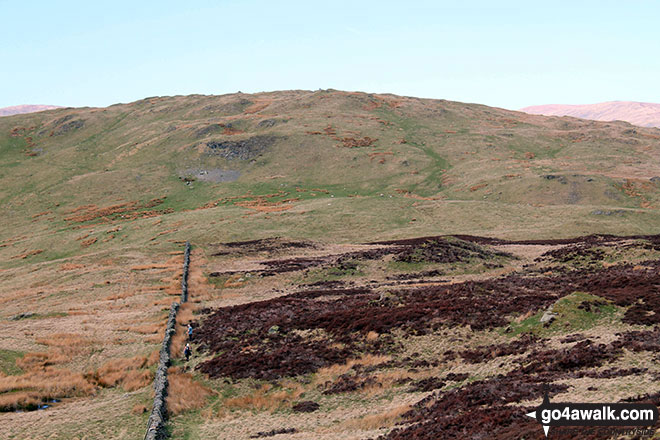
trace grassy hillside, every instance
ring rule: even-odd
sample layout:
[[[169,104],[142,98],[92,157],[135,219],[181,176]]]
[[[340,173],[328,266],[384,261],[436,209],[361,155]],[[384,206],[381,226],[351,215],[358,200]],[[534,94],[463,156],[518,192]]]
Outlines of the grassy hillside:
[[[649,233],[658,219],[659,183],[649,180],[660,174],[660,130],[633,127],[625,123],[606,123],[530,115],[470,104],[328,90],[315,92],[297,91],[267,93],[155,98],[98,109],[62,109],[0,119],[0,199],[5,210],[1,236],[3,261],[29,251],[44,250],[30,258],[37,262],[79,252],[80,244],[74,240],[85,231],[98,240],[87,249],[99,250],[127,244],[140,245],[167,229],[143,227],[143,217],[157,216],[165,224],[183,222],[172,235],[198,240],[256,238],[276,234],[336,240],[379,239],[432,233],[465,232],[520,238],[531,235],[563,236],[589,232]],[[106,231],[119,228],[110,242]]]
[[[463,103],[329,90],[156,98],[99,109],[64,109],[0,118],[0,199],[3,209],[0,237],[0,350],[0,438],[136,438],[143,435],[152,396],[151,384],[168,309],[180,292],[183,240],[193,242],[190,289],[193,299],[179,315],[183,330],[190,319],[200,324],[202,310],[273,298],[332,282],[374,291],[357,299],[373,307],[374,299],[389,304],[390,290],[468,282],[522,270],[555,245],[500,245],[511,257],[493,253],[450,240],[451,254],[468,252],[460,261],[436,262],[435,247],[423,244],[407,253],[381,253],[381,245],[360,246],[366,242],[448,234],[469,234],[512,239],[560,238],[595,233],[656,234],[660,214],[660,130],[567,118],[537,116]],[[275,400],[271,409],[286,418],[290,416],[289,399],[283,406],[266,387],[251,396],[251,379],[229,386],[194,370],[176,371],[173,387],[198,397],[191,408],[181,401],[170,426],[178,438],[214,438],[219,424],[230,427],[226,438],[247,438],[252,432],[236,437],[223,412],[228,408],[238,429],[245,424],[244,411],[256,411],[259,430],[270,431],[274,419],[253,403]],[[421,395],[388,392],[371,401],[371,411],[390,415],[374,419],[340,396],[323,401],[327,410],[338,409],[319,425],[310,417],[308,429],[329,438],[358,438],[385,433]],[[632,240],[614,261],[634,276],[656,276],[632,267],[656,256],[656,246]],[[530,333],[546,336],[537,315],[550,302],[544,289],[511,328],[515,335]],[[262,276],[264,260],[287,257],[308,265],[273,276]],[[499,370],[488,366],[462,371],[463,365],[442,365],[427,375],[450,371],[482,378]],[[585,265],[600,254],[590,248],[566,264]],[[592,297],[569,297],[557,306],[561,310]],[[479,336],[500,343],[509,337],[489,330]],[[186,340],[182,330],[175,334],[174,353],[179,353]],[[257,250],[242,246],[217,244],[250,239]],[[54,405],[46,411],[14,412],[44,405]],[[555,268],[540,265],[537,272],[549,276]],[[623,310],[603,308],[616,321]],[[463,335],[464,322],[447,328]],[[607,328],[607,334],[636,327]],[[415,351],[406,336],[401,347]],[[195,354],[196,364],[212,354]],[[572,308],[570,315],[591,322]],[[282,240],[253,241],[278,235]],[[300,389],[322,399],[306,385]],[[344,372],[348,364],[328,370]],[[177,357],[175,368],[185,367]]]

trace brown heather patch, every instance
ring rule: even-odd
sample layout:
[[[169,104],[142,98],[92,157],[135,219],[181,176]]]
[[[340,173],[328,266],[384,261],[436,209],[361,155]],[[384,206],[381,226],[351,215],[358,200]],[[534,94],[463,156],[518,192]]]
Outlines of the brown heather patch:
[[[181,372],[177,367],[169,368],[168,375],[169,386],[168,395],[166,399],[168,412],[173,415],[176,415],[189,410],[201,408],[206,405],[207,398],[214,394],[214,392],[193,379],[191,374]]]

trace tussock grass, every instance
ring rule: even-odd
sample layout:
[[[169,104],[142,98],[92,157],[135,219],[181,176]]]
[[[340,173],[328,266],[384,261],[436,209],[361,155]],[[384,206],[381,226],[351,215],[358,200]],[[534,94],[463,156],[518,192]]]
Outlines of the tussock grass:
[[[156,349],[148,356],[147,361],[147,365],[150,366],[156,365],[159,361],[160,351],[159,349]]]
[[[86,379],[84,375],[66,370],[49,367],[44,369],[32,371],[20,375],[0,377],[0,411],[12,411],[18,409],[30,409],[42,402],[53,399],[76,396],[90,396],[96,392],[96,387]]]
[[[37,338],[36,342],[49,346],[49,351],[27,353],[21,358],[16,360],[16,365],[24,370],[34,370],[41,369],[55,365],[68,363],[76,356],[89,353],[94,343],[94,341],[80,335],[69,333],[58,333],[48,337]]]
[[[71,359],[58,350],[51,350],[47,352],[39,352],[27,353],[21,358],[16,360],[16,365],[24,370],[34,370],[58,364],[62,364],[67,362]]]
[[[135,415],[139,415],[147,412],[148,410],[147,406],[143,404],[138,404],[134,406],[131,412]]]
[[[269,384],[265,384],[260,387],[249,394],[242,396],[226,399],[223,403],[223,409],[220,410],[223,416],[225,409],[230,410],[237,410],[264,411],[273,412],[284,408],[291,407],[294,401],[301,396],[304,391],[303,385],[293,382],[287,382],[282,389],[274,389],[273,385]]]
[[[411,405],[404,405],[381,413],[367,415],[363,417],[348,420],[339,425],[344,429],[370,430],[391,427],[401,420],[402,415],[411,410]]]
[[[43,344],[55,349],[68,356],[74,356],[88,351],[95,342],[81,335],[70,333],[56,333],[49,337],[37,338],[36,342]]]
[[[343,364],[335,364],[328,367],[324,367],[318,370],[314,379],[314,385],[323,384],[329,380],[346,373],[356,365],[368,366],[372,366],[381,364],[391,360],[391,356],[375,355],[368,354],[358,359],[353,359]]]
[[[204,407],[207,402],[207,398],[213,395],[213,391],[194,380],[191,374],[182,372],[175,367],[170,368],[168,377],[169,383],[169,389],[167,399],[167,404],[168,412],[174,416],[183,412]]]
[[[94,373],[89,376],[94,382],[103,387],[109,387],[120,386],[127,391],[133,391],[144,387],[150,384],[153,378],[153,374],[148,370],[142,369],[149,365],[149,358],[142,356],[136,356],[131,358],[118,359],[110,361],[105,364]]]
[[[163,298],[152,302],[151,305],[153,306],[164,305],[168,305],[168,306],[172,304],[173,300],[172,298]]]
[[[126,329],[129,331],[134,332],[142,334],[155,334],[163,331],[166,325],[166,321],[161,323],[156,323],[146,324],[130,327]]]

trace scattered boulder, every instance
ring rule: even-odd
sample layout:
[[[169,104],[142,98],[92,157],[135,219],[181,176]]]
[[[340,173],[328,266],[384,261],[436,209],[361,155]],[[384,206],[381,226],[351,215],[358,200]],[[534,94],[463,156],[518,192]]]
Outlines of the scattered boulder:
[[[229,160],[239,159],[240,160],[249,160],[258,156],[274,144],[277,138],[273,136],[256,136],[248,139],[233,141],[211,141],[206,144],[211,153],[216,154]]]
[[[563,176],[549,174],[547,175],[540,176],[543,178],[547,180],[555,180],[563,184],[565,184],[567,183],[567,179]]]
[[[626,211],[621,209],[617,209],[615,210],[595,210],[590,213],[593,215],[603,215],[608,216],[615,215],[619,216],[624,214]]]
[[[257,127],[262,128],[270,128],[280,123],[285,122],[286,122],[286,120],[268,119],[264,119],[257,124]]]
[[[546,311],[545,311],[540,320],[540,322],[544,324],[546,323],[550,323],[556,319],[557,313],[554,313],[551,308]]]
[[[61,135],[69,132],[83,127],[86,122],[82,119],[73,119],[74,117],[72,114],[58,120],[53,124],[57,126],[52,132],[52,135]]]
[[[36,313],[32,312],[24,312],[26,313],[21,313],[13,316],[9,319],[15,321],[16,321],[29,318],[36,316]]]
[[[317,411],[320,407],[321,406],[317,403],[313,401],[303,401],[296,404],[291,408],[295,412],[301,412],[306,413],[313,412]]]
[[[281,429],[274,429],[270,431],[264,432],[259,432],[256,434],[249,437],[251,438],[259,438],[270,437],[275,436],[281,434],[292,434],[298,432],[295,428],[283,428]]]

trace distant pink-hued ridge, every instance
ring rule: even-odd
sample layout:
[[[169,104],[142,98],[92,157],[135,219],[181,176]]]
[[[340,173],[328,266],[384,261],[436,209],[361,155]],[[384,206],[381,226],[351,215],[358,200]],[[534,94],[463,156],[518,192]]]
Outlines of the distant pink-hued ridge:
[[[602,121],[612,121],[616,120],[625,121],[635,125],[646,127],[660,127],[660,104],[629,101],[613,101],[595,104],[579,105],[570,105],[554,104],[533,106],[522,108],[521,111],[532,114],[537,114],[551,116],[570,116],[578,118]]]
[[[0,108],[0,117],[5,116],[9,116],[17,114],[23,114],[36,112],[54,109],[61,108],[61,106],[47,105],[19,105],[13,106]]]

